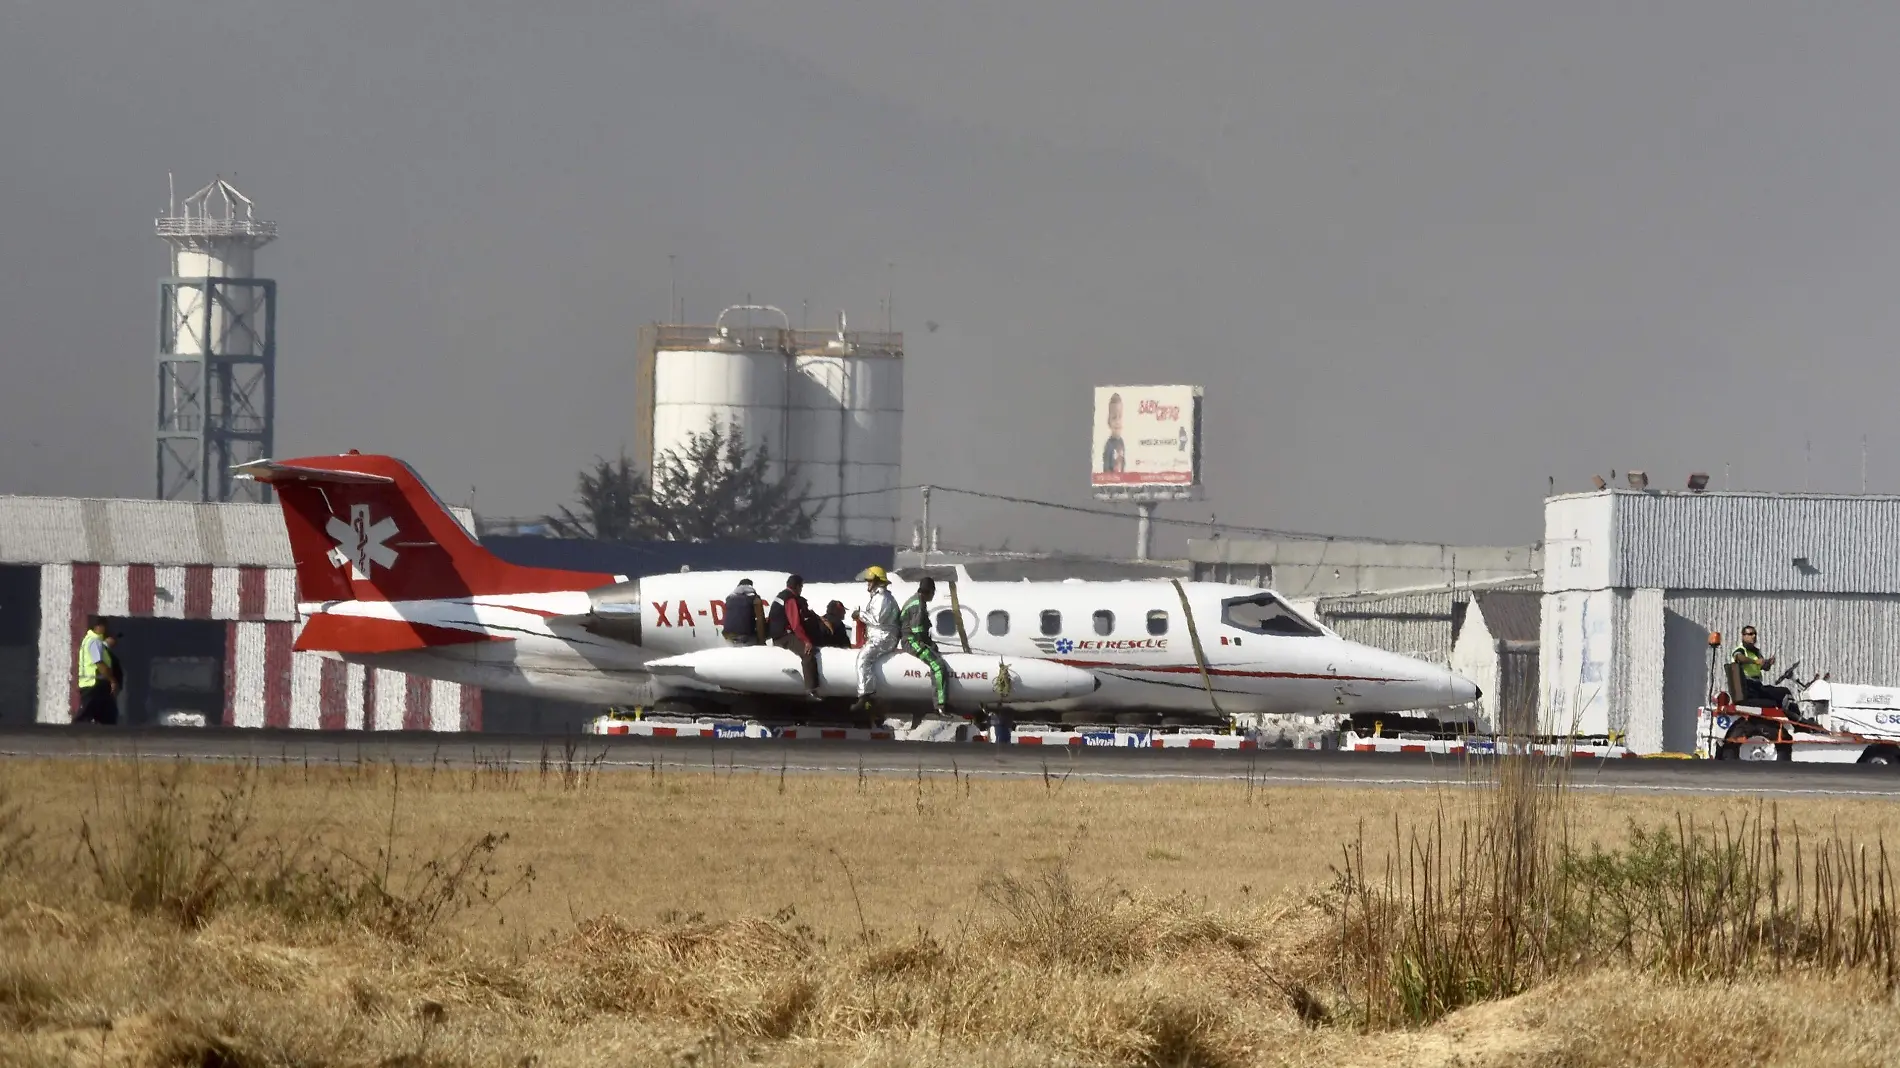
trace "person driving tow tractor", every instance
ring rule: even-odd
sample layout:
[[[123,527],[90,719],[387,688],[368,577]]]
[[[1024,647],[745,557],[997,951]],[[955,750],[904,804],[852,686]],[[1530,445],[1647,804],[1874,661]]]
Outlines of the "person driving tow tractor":
[[[1792,713],[1794,705],[1791,692],[1786,687],[1764,684],[1764,670],[1774,665],[1777,658],[1763,655],[1757,645],[1758,632],[1752,624],[1742,628],[1740,642],[1733,652],[1732,659],[1741,666],[1742,682],[1742,694],[1738,695],[1737,703],[1767,707],[1778,707]]]

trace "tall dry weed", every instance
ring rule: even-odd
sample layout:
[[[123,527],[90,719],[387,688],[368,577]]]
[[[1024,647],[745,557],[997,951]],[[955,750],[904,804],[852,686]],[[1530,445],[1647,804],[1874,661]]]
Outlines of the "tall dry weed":
[[[0,880],[21,874],[29,868],[33,859],[34,829],[27,821],[24,806],[14,798],[11,784],[0,777]]]
[[[1566,763],[1522,753],[1499,757],[1487,770],[1474,812],[1441,797],[1435,820],[1404,835],[1396,827],[1382,861],[1368,861],[1365,829],[1345,848],[1334,893],[1326,900],[1336,917],[1333,986],[1365,1028],[1425,1025],[1469,1004],[1516,995],[1551,980],[1610,964],[1681,981],[1733,981],[1747,974],[1796,968],[1875,974],[1890,990],[1900,985],[1900,890],[1882,839],[1868,846],[1833,834],[1804,841],[1796,827],[1783,828],[1776,809],[1755,808],[1713,827],[1684,820],[1658,828],[1632,824],[1623,845],[1582,850],[1573,843]]]
[[[248,836],[254,825],[254,778],[242,770],[236,783],[216,790],[207,804],[186,794],[187,765],[177,764],[168,772],[148,773],[142,761],[131,764],[131,782],[114,793],[114,805],[108,813],[102,803],[81,819],[78,838],[103,898],[126,905],[135,912],[165,915],[187,926],[200,926],[221,905],[234,881],[243,877],[241,856],[249,850]]]
[[[355,924],[394,941],[419,944],[460,914],[492,906],[533,884],[532,865],[504,865],[498,856],[509,836],[493,832],[477,833],[459,842],[414,844],[404,832],[401,771],[390,768],[390,802],[382,834],[368,850],[350,841],[351,835],[317,812],[266,833],[256,819],[260,793],[269,787],[261,769],[239,767],[223,786],[197,789],[189,764],[154,771],[135,760],[122,770],[129,780],[101,786],[94,809],[82,818],[77,835],[101,897],[138,913],[165,917],[185,927],[200,927],[226,908],[249,907],[299,923],[324,922]]]

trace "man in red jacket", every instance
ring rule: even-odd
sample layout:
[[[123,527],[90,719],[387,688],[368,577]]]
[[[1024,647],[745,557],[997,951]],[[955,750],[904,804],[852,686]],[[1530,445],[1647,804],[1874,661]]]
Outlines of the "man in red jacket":
[[[819,677],[816,651],[817,643],[813,638],[811,624],[817,621],[802,593],[803,581],[801,576],[795,574],[788,577],[785,587],[774,600],[768,620],[768,635],[775,645],[796,651],[800,657],[804,683],[811,698],[818,698]]]

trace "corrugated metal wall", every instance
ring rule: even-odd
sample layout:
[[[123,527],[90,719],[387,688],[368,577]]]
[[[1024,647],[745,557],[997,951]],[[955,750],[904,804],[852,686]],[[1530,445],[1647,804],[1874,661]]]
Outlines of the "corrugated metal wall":
[[[1700,591],[1669,591],[1664,598],[1665,608],[1700,626],[1723,635],[1722,657],[1735,647],[1742,625],[1756,625],[1764,651],[1779,658],[1776,673],[1800,659],[1802,678],[1828,671],[1839,681],[1880,685],[1900,683],[1900,594],[1851,596],[1778,593],[1727,593]]]
[[[1317,599],[1314,610],[1320,621],[1346,639],[1442,665],[1450,661],[1455,603],[1469,601],[1469,591],[1444,590],[1419,593],[1351,596]]]
[[[1900,539],[1900,498],[1712,493],[1651,494],[1624,492],[1612,494],[1614,562],[1607,586],[1716,591],[1801,591],[1811,593],[1900,594],[1900,554],[1892,549]],[[1805,569],[1794,562],[1799,557],[1809,562]]]
[[[1536,732],[1539,689],[1540,650],[1527,643],[1510,643],[1498,653],[1497,689],[1498,697],[1496,729],[1509,734],[1527,734]]]
[[[1717,665],[1726,660],[1743,624],[1758,626],[1764,650],[1779,657],[1778,671],[1799,661],[1802,680],[1824,671],[1843,681],[1882,684],[1900,681],[1900,595],[1830,595],[1623,589],[1551,593],[1544,598],[1541,728],[1546,733],[1623,731],[1638,752],[1685,751],[1692,743],[1694,710],[1708,695],[1708,633],[1722,633]]]
[[[1615,661],[1616,681],[1612,688],[1612,729],[1625,732],[1631,749],[1646,753],[1660,752],[1663,747],[1663,696],[1665,649],[1664,592],[1657,589],[1619,590]]]
[[[1541,622],[1540,657],[1541,696],[1538,728],[1540,733],[1600,735],[1622,727],[1612,716],[1615,673],[1610,669],[1615,655],[1614,634],[1618,602],[1612,591],[1567,591],[1545,595]]]
[[[1472,599],[1472,589],[1460,587],[1420,591],[1357,594],[1313,599],[1312,614],[1346,639],[1446,666],[1450,662],[1456,625]],[[1484,584],[1487,589],[1537,589],[1541,580],[1534,577]]]

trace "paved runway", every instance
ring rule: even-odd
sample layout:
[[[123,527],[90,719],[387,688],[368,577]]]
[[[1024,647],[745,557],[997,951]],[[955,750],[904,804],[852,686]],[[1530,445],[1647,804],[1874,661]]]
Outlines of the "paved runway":
[[[552,736],[386,732],[313,732],[281,730],[54,727],[0,727],[0,758],[90,758],[350,764],[365,762],[464,767],[506,765],[526,769],[580,762],[601,770],[745,770],[897,776],[967,774],[989,777],[1039,778],[1046,774],[1098,782],[1186,781],[1251,781],[1262,786],[1364,786],[1412,788],[1465,784],[1483,761],[1418,754],[1360,754],[1273,749],[1250,751],[1008,746],[975,744],[717,739],[656,739],[581,735]],[[1574,789],[1612,791],[1900,798],[1900,773],[1887,767],[1626,759],[1575,762],[1569,776]]]

